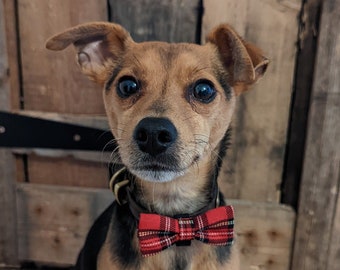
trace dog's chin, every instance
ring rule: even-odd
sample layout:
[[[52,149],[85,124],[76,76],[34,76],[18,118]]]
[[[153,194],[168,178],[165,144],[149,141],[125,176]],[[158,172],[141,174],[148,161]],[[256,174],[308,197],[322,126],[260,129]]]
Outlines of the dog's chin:
[[[185,174],[185,171],[180,171],[160,170],[138,170],[130,169],[131,173],[138,177],[139,179],[151,182],[162,183],[169,182]]]

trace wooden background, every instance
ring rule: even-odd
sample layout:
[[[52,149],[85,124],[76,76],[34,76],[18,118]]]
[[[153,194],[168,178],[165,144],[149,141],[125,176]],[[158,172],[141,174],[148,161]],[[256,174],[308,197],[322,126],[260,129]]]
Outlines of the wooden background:
[[[245,39],[257,44],[271,61],[267,74],[252,90],[239,97],[233,124],[232,147],[229,151],[219,180],[222,191],[236,208],[236,221],[242,257],[242,270],[272,269],[321,270],[336,270],[340,264],[340,229],[339,126],[340,104],[339,95],[340,37],[338,29],[340,14],[340,0],[257,0],[160,0],[112,0],[104,1],[86,0],[0,0],[0,109],[47,119],[108,129],[100,89],[81,74],[75,62],[72,47],[60,53],[47,51],[43,45],[48,37],[71,26],[88,21],[108,20],[122,24],[136,41],[151,40],[204,43],[205,36],[213,27],[223,22],[230,23]],[[25,261],[33,261],[41,264],[65,266],[73,264],[89,227],[95,218],[112,200],[112,194],[107,190],[109,157],[104,153],[42,149],[0,149],[0,209],[2,216],[0,223],[0,268],[16,267]]]

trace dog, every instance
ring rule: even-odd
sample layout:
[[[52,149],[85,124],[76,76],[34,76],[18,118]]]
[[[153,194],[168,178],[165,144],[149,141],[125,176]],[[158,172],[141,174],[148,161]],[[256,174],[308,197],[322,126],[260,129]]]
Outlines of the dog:
[[[117,144],[116,155],[123,167],[117,171],[110,182],[115,194],[115,200],[95,222],[89,232],[83,248],[78,257],[76,269],[88,270],[141,269],[221,269],[240,270],[237,247],[233,242],[233,209],[225,203],[223,196],[218,190],[217,179],[230,133],[230,124],[237,97],[264,75],[269,62],[260,49],[242,39],[230,25],[223,24],[212,30],[207,36],[205,45],[186,43],[146,42],[136,43],[121,25],[105,22],[92,22],[71,28],[50,38],[45,45],[50,50],[62,50],[73,44],[76,50],[77,60],[82,72],[103,87],[103,98],[111,130]],[[212,224],[205,224],[202,220],[210,220]]]

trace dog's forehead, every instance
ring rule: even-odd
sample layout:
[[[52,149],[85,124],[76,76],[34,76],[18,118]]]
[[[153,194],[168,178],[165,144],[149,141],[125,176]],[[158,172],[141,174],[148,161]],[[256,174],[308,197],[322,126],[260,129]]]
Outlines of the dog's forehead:
[[[145,42],[143,43],[138,43],[131,47],[129,52],[126,56],[130,58],[130,62],[136,61],[135,64],[140,64],[146,66],[169,69],[175,66],[179,68],[186,66],[186,67],[190,66],[195,67],[210,64],[210,54],[208,49],[204,46],[188,43],[177,43],[155,42]]]

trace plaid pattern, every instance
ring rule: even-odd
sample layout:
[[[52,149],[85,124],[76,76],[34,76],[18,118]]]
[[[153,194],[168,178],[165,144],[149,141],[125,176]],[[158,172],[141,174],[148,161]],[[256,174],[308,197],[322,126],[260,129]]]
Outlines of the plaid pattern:
[[[189,218],[181,218],[177,219],[165,216],[154,214],[140,214],[140,218],[138,230],[138,236],[140,244],[140,250],[143,257],[153,255],[169,247],[177,242],[194,240],[195,239],[213,245],[231,245],[233,241],[234,211],[232,206],[223,206],[208,211],[204,214]]]

